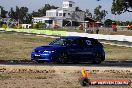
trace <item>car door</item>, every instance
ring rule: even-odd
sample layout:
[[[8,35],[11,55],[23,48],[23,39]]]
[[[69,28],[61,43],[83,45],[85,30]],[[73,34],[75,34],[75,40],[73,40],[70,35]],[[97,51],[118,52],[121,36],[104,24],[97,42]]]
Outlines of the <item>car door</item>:
[[[83,51],[82,49],[83,53],[83,60],[85,61],[89,61],[93,59],[94,57],[94,46],[92,45],[92,41],[88,39],[85,39],[84,42]]]
[[[83,51],[82,53],[83,48],[83,44],[81,43],[83,43],[82,39],[78,38],[79,39],[75,39],[69,47],[68,51],[69,55],[72,60],[78,61],[82,60],[83,56]]]

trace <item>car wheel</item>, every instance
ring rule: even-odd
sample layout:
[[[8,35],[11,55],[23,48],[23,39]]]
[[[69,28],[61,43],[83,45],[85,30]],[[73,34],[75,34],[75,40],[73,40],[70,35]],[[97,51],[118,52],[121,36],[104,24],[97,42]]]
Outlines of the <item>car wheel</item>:
[[[44,63],[44,61],[35,61],[38,63]]]
[[[97,57],[96,57],[93,62],[93,64],[100,64],[102,62],[101,58]]]
[[[67,54],[66,53],[62,53],[59,58],[59,63],[67,63],[68,59]]]
[[[100,54],[96,53],[96,56],[94,60],[93,59],[93,64],[100,64],[102,61]]]

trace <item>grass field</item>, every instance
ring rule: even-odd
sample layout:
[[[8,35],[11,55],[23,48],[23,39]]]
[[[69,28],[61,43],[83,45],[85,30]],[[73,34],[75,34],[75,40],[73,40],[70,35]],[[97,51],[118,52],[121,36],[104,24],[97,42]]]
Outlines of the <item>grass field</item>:
[[[11,33],[3,32],[5,33],[0,33],[0,60],[30,60],[30,56],[31,52],[34,48],[38,46],[45,45],[54,40],[53,38],[47,37],[42,37],[34,35],[25,35],[21,33]],[[105,50],[106,54],[106,60],[132,60],[132,48],[129,48],[117,46],[108,45],[104,45]]]
[[[27,59],[25,60],[30,60],[30,54],[33,49],[34,48],[40,45],[45,45],[49,42],[53,40],[52,38],[42,37],[31,35],[25,35],[18,33],[20,34],[15,33],[17,34],[7,33],[0,33],[0,60],[23,60]]]
[[[113,32],[113,30],[109,28],[110,29],[105,28],[101,28],[103,29],[100,29],[99,34],[110,35],[121,35],[132,36],[132,30],[126,30],[128,29],[124,30],[118,29],[117,32]],[[94,31],[94,33],[95,33],[95,32]]]

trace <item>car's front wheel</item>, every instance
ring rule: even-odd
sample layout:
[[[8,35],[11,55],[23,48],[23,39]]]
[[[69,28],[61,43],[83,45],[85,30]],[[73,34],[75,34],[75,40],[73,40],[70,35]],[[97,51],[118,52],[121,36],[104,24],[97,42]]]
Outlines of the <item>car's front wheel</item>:
[[[59,56],[58,61],[60,63],[67,63],[68,59],[67,54],[65,53],[63,53]]]

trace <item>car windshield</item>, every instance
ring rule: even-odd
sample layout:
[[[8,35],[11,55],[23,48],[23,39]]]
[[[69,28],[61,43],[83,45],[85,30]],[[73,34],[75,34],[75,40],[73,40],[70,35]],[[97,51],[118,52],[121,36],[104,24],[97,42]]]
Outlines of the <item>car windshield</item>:
[[[59,38],[61,39],[57,39],[49,44],[50,45],[55,45],[66,46],[71,44],[74,40],[74,38]]]

